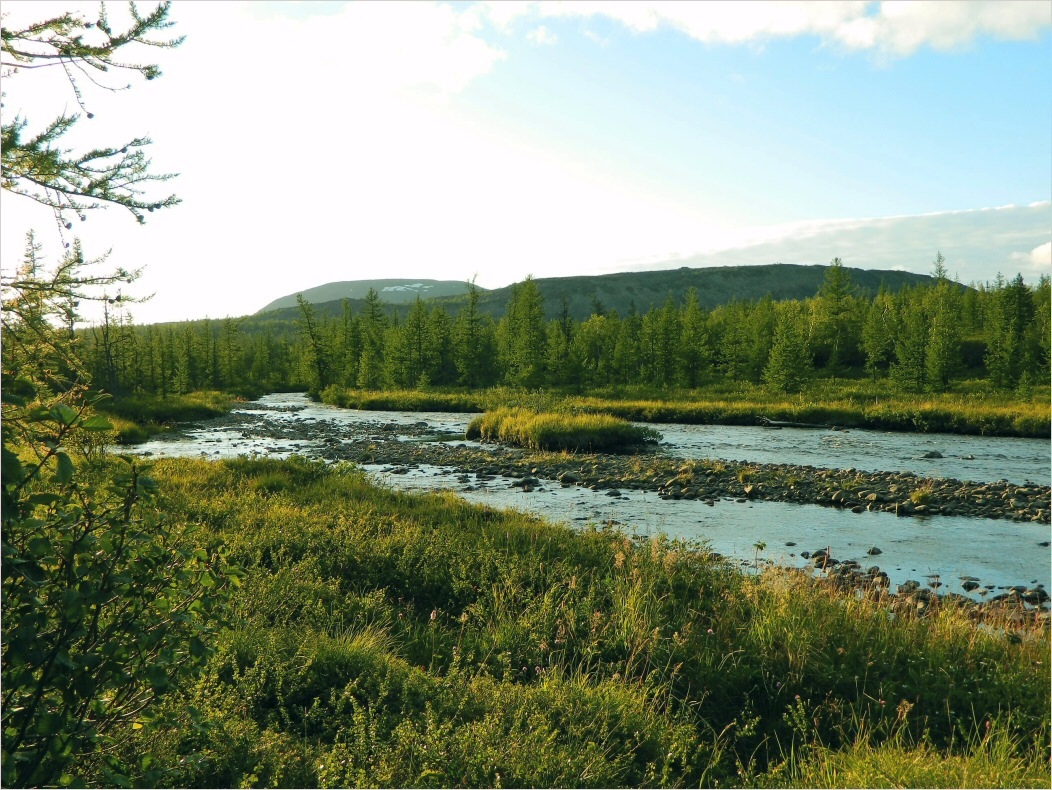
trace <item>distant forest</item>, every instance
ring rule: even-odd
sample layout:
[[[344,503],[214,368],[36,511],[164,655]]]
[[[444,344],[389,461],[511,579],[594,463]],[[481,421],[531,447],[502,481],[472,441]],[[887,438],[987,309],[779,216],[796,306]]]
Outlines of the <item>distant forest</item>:
[[[504,314],[498,319],[479,310],[480,291],[474,290],[454,315],[441,304],[418,300],[401,316],[372,290],[357,311],[346,301],[341,315],[323,316],[301,296],[295,320],[259,316],[136,326],[120,310],[108,313],[99,325],[79,331],[95,386],[114,394],[145,392],[163,395],[206,389],[246,392],[308,390],[316,394],[330,387],[370,389],[448,387],[480,388],[500,384],[528,388],[557,388],[576,392],[616,385],[693,388],[720,381],[759,382],[779,391],[795,392],[811,377],[869,376],[886,379],[905,392],[943,391],[957,378],[985,379],[998,389],[1027,391],[1032,384],[1048,383],[1050,372],[1050,278],[1028,286],[1021,276],[968,289],[948,279],[940,255],[931,284],[866,295],[854,286],[849,272],[834,258],[816,295],[807,299],[735,301],[706,311],[693,290],[642,313],[607,311],[597,302],[587,320],[576,320],[564,302],[555,319],[547,319],[543,295],[530,277],[513,287]]]

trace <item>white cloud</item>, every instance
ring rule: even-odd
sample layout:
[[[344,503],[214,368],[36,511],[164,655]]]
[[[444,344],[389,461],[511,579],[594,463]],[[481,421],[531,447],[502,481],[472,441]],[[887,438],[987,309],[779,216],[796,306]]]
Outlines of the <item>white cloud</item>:
[[[534,43],[538,45],[555,45],[558,41],[558,36],[543,25],[532,30],[527,34],[527,38]]]
[[[1040,245],[1025,253],[1013,253],[1010,258],[1019,264],[1024,274],[1035,276],[1052,274],[1052,241]]]
[[[586,29],[584,32],[584,36],[591,41],[599,46],[606,47],[611,43],[609,39],[604,37],[592,30]]]
[[[520,3],[509,9],[502,3],[492,4],[490,13],[499,13],[500,24],[507,29],[517,17],[609,18],[636,33],[649,33],[661,27],[674,28],[701,42],[713,44],[738,44],[807,35],[853,50],[871,50],[904,57],[927,45],[940,51],[965,47],[982,35],[1005,40],[1033,39],[1052,24],[1047,3],[1033,0],[946,0],[939,2],[904,0],[877,3],[866,0],[844,0],[840,2],[808,2],[788,0],[714,0],[692,3],[655,0],[651,2],[556,2]]]
[[[946,257],[948,270],[963,282],[991,282],[998,272],[1009,275],[1019,272],[1031,280],[1049,272],[1052,243],[1049,239],[1052,222],[1052,204],[1045,201],[1027,207],[1015,206],[932,213],[925,215],[801,222],[742,231],[737,240],[729,244],[715,245],[698,254],[671,261],[654,257],[634,263],[631,268],[641,270],[679,266],[747,265],[772,263],[825,264],[834,257],[841,257],[848,267],[930,273],[933,259],[939,250]]]

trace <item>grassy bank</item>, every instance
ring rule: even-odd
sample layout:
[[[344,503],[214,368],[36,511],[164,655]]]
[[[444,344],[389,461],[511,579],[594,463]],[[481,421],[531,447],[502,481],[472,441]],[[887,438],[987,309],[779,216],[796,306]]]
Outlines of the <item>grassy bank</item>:
[[[185,394],[173,394],[166,397],[140,394],[108,398],[98,403],[96,409],[107,417],[114,426],[117,444],[134,444],[144,442],[152,435],[169,429],[178,423],[217,417],[229,412],[234,402],[234,397],[226,393],[214,391],[201,391]]]
[[[436,411],[482,411],[508,406],[608,414],[635,421],[755,425],[759,416],[775,420],[896,431],[909,431],[1049,438],[1050,430],[1049,386],[1036,387],[1029,396],[995,391],[984,382],[958,382],[952,390],[944,393],[910,394],[896,391],[887,381],[840,380],[811,381],[801,393],[789,396],[754,385],[729,386],[725,384],[691,390],[660,390],[641,388],[606,389],[585,395],[519,391],[501,387],[475,392],[451,391],[359,391],[332,387],[321,394],[324,402],[349,408]]]
[[[521,515],[470,505],[450,495],[408,495],[375,487],[351,469],[309,463],[243,459],[229,462],[160,461],[152,468],[170,518],[198,525],[204,543],[227,545],[246,571],[230,627],[222,634],[203,678],[122,744],[128,755],[153,754],[153,781],[170,786],[602,786],[918,784],[1038,786],[1047,783],[1050,689],[1048,634],[979,630],[960,612],[947,605],[928,618],[890,617],[879,602],[840,597],[801,574],[770,572],[758,578],[740,576],[703,551],[659,539],[637,545],[614,531],[574,531]]]
[[[563,451],[627,452],[637,449],[646,444],[659,441],[662,436],[653,430],[633,425],[625,420],[601,414],[577,414],[534,411],[522,408],[504,408],[487,412],[471,421],[467,429],[466,438],[509,444],[536,450]]]

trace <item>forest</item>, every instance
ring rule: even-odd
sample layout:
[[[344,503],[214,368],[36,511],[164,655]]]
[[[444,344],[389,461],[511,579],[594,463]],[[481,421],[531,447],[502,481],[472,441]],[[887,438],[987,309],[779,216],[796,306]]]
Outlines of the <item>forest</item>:
[[[249,393],[282,390],[308,390],[316,396],[329,387],[370,389],[483,388],[498,385],[579,393],[613,385],[642,385],[664,391],[738,382],[763,385],[776,392],[794,393],[809,379],[866,378],[886,382],[892,392],[944,392],[957,380],[983,380],[998,391],[1025,394],[1050,376],[1050,278],[1028,285],[1021,276],[967,288],[947,278],[944,258],[936,256],[933,285],[861,294],[838,258],[833,258],[820,291],[812,299],[737,301],[705,311],[694,291],[622,316],[597,304],[587,320],[576,321],[565,308],[556,319],[546,321],[544,299],[530,277],[513,287],[505,313],[498,320],[479,311],[477,289],[456,314],[418,299],[402,318],[372,290],[357,313],[345,300],[341,316],[327,317],[300,297],[298,321],[274,321],[264,316],[140,326],[133,323],[123,305],[107,306],[103,321],[78,333],[94,383],[113,395],[144,392],[164,396],[207,389]]]

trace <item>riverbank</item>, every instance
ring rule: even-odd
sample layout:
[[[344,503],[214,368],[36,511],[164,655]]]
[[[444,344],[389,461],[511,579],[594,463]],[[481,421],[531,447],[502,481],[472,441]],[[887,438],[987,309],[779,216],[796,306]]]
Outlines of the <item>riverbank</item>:
[[[236,396],[218,391],[198,391],[185,394],[173,394],[166,396],[139,394],[105,398],[96,404],[96,411],[106,416],[113,426],[114,441],[119,444],[132,445],[145,442],[152,436],[176,429],[179,424],[217,417],[229,413],[236,400]]]
[[[355,409],[466,412],[482,411],[509,406],[608,414],[630,420],[661,423],[756,425],[761,419],[827,426],[896,431],[1049,438],[1052,427],[1049,405],[1050,387],[1036,387],[1027,395],[998,392],[984,382],[958,382],[950,392],[916,395],[899,392],[888,383],[865,380],[811,381],[800,394],[792,396],[771,392],[757,385],[744,384],[732,388],[725,384],[702,389],[658,391],[635,388],[608,389],[584,395],[551,391],[531,392],[501,387],[478,391],[357,390],[331,387],[320,393],[321,402]]]
[[[898,783],[948,786],[1035,785],[1047,779],[1049,688],[1048,631],[1009,619],[980,630],[954,602],[889,614],[890,598],[844,594],[805,574],[773,569],[752,577],[737,573],[712,554],[659,538],[636,542],[611,529],[573,530],[515,513],[474,506],[445,494],[409,495],[371,485],[357,470],[300,460],[239,459],[224,462],[162,461],[152,465],[164,512],[176,523],[193,524],[200,544],[225,547],[246,572],[235,602],[237,621],[220,635],[203,676],[118,747],[129,754],[149,754],[167,786],[614,786],[812,786],[834,766],[838,777],[865,776],[894,759]]]

